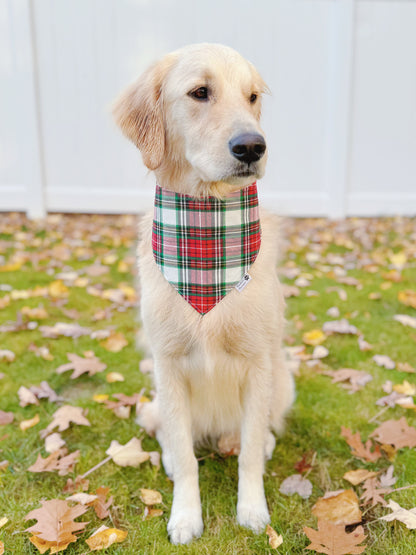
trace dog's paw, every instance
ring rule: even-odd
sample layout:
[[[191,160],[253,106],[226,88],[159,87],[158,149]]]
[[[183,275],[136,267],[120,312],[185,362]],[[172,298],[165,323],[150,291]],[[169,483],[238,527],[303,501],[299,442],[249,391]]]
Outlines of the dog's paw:
[[[270,518],[266,503],[266,502],[257,505],[253,504],[248,504],[242,503],[237,505],[237,520],[240,525],[250,529],[257,533],[262,532],[267,524],[270,523]]]
[[[176,545],[181,544],[189,544],[192,540],[200,537],[203,531],[203,524],[201,516],[192,511],[181,511],[180,513],[172,514],[167,528],[171,543]]]

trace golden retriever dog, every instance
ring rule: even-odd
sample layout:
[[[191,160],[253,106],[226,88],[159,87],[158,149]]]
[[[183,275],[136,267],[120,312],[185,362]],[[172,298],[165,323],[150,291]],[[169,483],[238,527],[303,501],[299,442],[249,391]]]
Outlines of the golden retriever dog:
[[[210,310],[202,316],[167,280],[156,263],[152,245],[152,215],[142,218],[138,252],[142,323],[153,355],[156,399],[143,408],[138,420],[148,429],[153,429],[162,448],[162,458],[165,471],[174,481],[174,493],[168,531],[172,544],[184,544],[201,535],[203,526],[198,479],[198,463],[194,453],[194,445],[209,438],[218,438],[225,434],[238,434],[240,441],[237,516],[238,524],[260,532],[270,520],[264,492],[263,479],[265,460],[271,457],[275,442],[272,432],[281,432],[284,418],[294,399],[293,378],[285,363],[281,345],[284,320],[284,300],[276,272],[279,245],[276,218],[261,211],[261,245],[254,262],[250,266],[247,286],[240,290],[233,288]],[[194,199],[224,199],[252,184],[264,175],[267,152],[264,134],[260,127],[261,96],[267,87],[253,65],[231,48],[215,44],[196,44],[174,51],[153,65],[114,101],[114,117],[123,132],[139,149],[145,165],[155,173],[157,184],[164,189]]]

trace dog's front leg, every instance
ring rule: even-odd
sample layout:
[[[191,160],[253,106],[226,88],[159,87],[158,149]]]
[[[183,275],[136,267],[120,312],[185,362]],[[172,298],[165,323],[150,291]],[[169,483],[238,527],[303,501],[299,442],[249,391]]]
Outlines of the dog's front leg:
[[[174,482],[174,493],[170,519],[168,525],[168,533],[173,544],[185,544],[200,536],[203,530],[202,514],[198,480],[198,465],[193,448],[189,394],[184,377],[173,361],[167,360],[157,363],[159,367],[154,371],[157,378],[157,389],[163,435],[163,449],[167,449]]]
[[[258,532],[262,531],[270,519],[264,491],[263,478],[265,455],[265,448],[268,431],[268,414],[270,390],[270,374],[267,363],[264,368],[255,367],[248,370],[247,380],[243,400],[243,415],[241,431],[241,451],[239,457],[239,472],[237,518],[239,524]]]

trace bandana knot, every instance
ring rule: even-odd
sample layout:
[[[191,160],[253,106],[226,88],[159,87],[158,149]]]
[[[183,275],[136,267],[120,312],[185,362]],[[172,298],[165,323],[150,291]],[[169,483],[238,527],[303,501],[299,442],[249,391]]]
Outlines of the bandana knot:
[[[261,233],[256,182],[222,199],[214,197],[198,198],[178,193],[156,186],[152,241],[153,252],[155,260],[166,280],[202,315],[206,314],[234,288],[243,289],[239,283],[251,280],[247,272],[257,257],[261,242]]]

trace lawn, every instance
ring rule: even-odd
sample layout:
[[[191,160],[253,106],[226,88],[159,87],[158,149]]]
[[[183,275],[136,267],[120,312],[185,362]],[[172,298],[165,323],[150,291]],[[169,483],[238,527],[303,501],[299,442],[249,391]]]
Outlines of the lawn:
[[[31,221],[18,214],[2,214],[0,224],[0,410],[12,414],[13,422],[0,426],[0,516],[9,519],[0,529],[5,554],[39,553],[25,529],[37,523],[24,517],[46,500],[65,499],[71,494],[62,491],[67,481],[90,471],[88,492],[93,494],[103,485],[114,498],[107,517],[101,520],[91,507],[76,520],[87,523],[74,542],[64,552],[77,555],[91,552],[85,541],[101,524],[128,532],[126,539],[107,548],[109,553],[259,554],[270,553],[301,554],[310,543],[302,528],[318,526],[311,507],[328,491],[353,489],[360,498],[364,484],[353,486],[343,478],[346,471],[360,469],[384,471],[392,464],[397,481],[391,489],[416,485],[416,448],[381,445],[380,458],[370,463],[354,455],[340,431],[343,426],[361,434],[363,441],[384,422],[405,417],[410,427],[416,426],[416,413],[409,398],[405,406],[382,407],[375,402],[397,385],[411,397],[416,378],[416,330],[412,325],[416,312],[416,220],[403,218],[375,219],[350,219],[340,222],[317,219],[283,221],[282,230],[284,240],[281,269],[287,300],[287,329],[285,339],[297,383],[297,399],[271,461],[266,464],[265,487],[273,527],[284,539],[277,551],[269,547],[267,534],[256,535],[236,525],[237,457],[201,452],[200,483],[205,528],[202,538],[185,547],[172,547],[167,538],[166,525],[172,500],[172,484],[161,468],[147,460],[138,467],[123,467],[110,460],[100,466],[113,439],[123,445],[134,437],[141,439],[144,451],[159,451],[158,443],[134,422],[135,407],[126,408],[128,400],[113,411],[102,400],[115,400],[113,394],[137,395],[142,403],[152,396],[150,375],[138,372],[142,354],[135,345],[138,322],[134,252],[137,222],[133,216],[73,216],[51,215],[44,221]],[[367,554],[415,554],[416,532],[397,521],[378,520],[392,511],[378,502],[374,507],[360,502]],[[58,407],[68,405],[82,408],[90,426],[72,424],[60,434],[69,453],[79,450],[78,460],[66,473],[28,471],[39,455],[46,458],[45,441],[39,433],[51,424]],[[68,352],[91,359],[95,355],[107,368],[71,379],[71,371],[55,372],[68,361]],[[313,486],[308,499],[279,492],[282,481],[299,471],[302,456],[310,465],[300,469]],[[370,375],[372,379],[351,392],[324,373],[348,367]],[[38,386],[45,380],[60,399],[39,399],[36,404],[19,405],[18,389]],[[146,519],[140,488],[156,490],[162,494],[162,515]],[[416,507],[416,486],[385,494],[406,509]],[[326,323],[346,318],[354,333],[322,332]],[[374,362],[375,354],[390,357],[396,367],[390,370]],[[38,415],[40,421],[22,431],[20,424]],[[359,349],[359,336],[372,346],[368,351]],[[324,347],[319,358],[311,354],[319,342]],[[394,317],[398,315],[411,317],[400,322]]]

